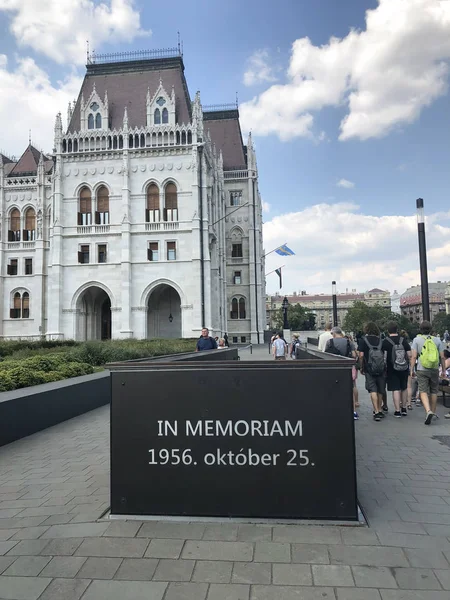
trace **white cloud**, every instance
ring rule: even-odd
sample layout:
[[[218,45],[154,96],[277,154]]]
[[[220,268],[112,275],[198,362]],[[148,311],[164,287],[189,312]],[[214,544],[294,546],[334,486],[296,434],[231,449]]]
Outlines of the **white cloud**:
[[[343,178],[339,180],[336,185],[343,188],[350,189],[355,187],[355,183],[346,179]]]
[[[41,2],[34,0],[0,0],[0,9],[11,15],[10,29],[20,46],[29,47],[61,64],[68,62],[85,65],[86,55],[86,40],[89,40],[91,49],[98,49],[103,42],[117,43],[122,42],[132,42],[136,37],[151,34],[141,28],[139,12],[134,8],[134,0],[105,0],[100,3],[95,3],[91,0],[48,0]]]
[[[263,212],[268,213],[269,213],[271,209],[271,205],[267,202],[266,201],[262,201],[262,208]]]
[[[448,61],[450,57],[450,2],[446,0],[379,0],[377,8],[366,11],[366,27],[364,31],[351,30],[345,38],[332,37],[324,46],[314,46],[308,38],[297,39],[293,44],[286,85],[273,85],[260,95],[241,105],[241,115],[246,128],[260,135],[277,134],[282,141],[298,136],[311,137],[313,125],[312,113],[328,106],[348,105],[348,113],[340,124],[340,140],[347,140],[353,138],[365,139],[382,137],[398,126],[414,122],[424,108],[447,91]]]
[[[350,203],[324,203],[307,207],[301,211],[277,216],[264,224],[264,243],[267,252],[285,242],[295,252],[295,256],[283,258],[273,253],[266,257],[266,273],[283,264],[283,291],[303,289],[310,293],[330,292],[332,280],[337,279],[339,291],[355,289],[362,291],[375,287],[386,289],[404,291],[408,286],[420,283],[416,216],[375,216],[364,214],[357,205]],[[450,264],[448,260],[450,249],[450,212],[430,215],[426,221],[429,277],[430,281],[450,280]],[[267,292],[276,292],[278,280],[267,277]]]
[[[48,152],[53,148],[53,136],[55,115],[59,111],[78,95],[82,79],[73,73],[65,81],[58,82],[56,86],[52,85],[46,72],[36,65],[32,58],[21,58],[15,71],[8,70],[8,63],[6,55],[0,55],[0,121],[2,125],[1,145],[3,150],[7,155],[14,154],[18,157],[25,149],[28,142],[28,130],[31,129],[33,144],[38,148]]]
[[[254,52],[252,56],[248,60],[247,69],[244,74],[243,81],[246,86],[250,86],[266,82],[273,82],[277,80],[273,73],[273,69],[269,62],[269,52],[265,49],[259,49]]]

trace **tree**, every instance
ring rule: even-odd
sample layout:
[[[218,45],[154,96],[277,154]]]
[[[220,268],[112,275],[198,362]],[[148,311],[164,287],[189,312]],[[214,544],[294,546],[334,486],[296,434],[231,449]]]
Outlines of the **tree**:
[[[404,316],[400,314],[391,312],[387,308],[380,305],[370,306],[361,301],[355,301],[354,305],[349,309],[343,323],[343,327],[345,331],[357,333],[364,330],[365,323],[372,322],[377,324],[381,331],[386,331],[388,322],[394,321],[398,324],[399,330],[406,330],[410,339],[414,338],[418,331],[417,324],[411,322]]]
[[[450,331],[450,315],[443,312],[437,314],[433,320],[432,324],[433,330],[436,334],[442,337],[445,331],[446,330]]]
[[[298,303],[294,305],[289,303],[288,310],[288,322],[292,331],[310,331],[315,330],[316,324],[315,320],[316,318],[314,314],[309,311]],[[275,327],[279,329],[283,329],[283,310],[281,307],[277,312],[275,318]]]

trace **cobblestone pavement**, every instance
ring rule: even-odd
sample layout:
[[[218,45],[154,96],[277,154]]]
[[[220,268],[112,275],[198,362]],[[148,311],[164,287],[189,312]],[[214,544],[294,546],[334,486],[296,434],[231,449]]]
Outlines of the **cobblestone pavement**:
[[[112,521],[99,518],[109,504],[109,414],[107,406],[0,449],[0,599],[17,600],[297,600],[450,600],[450,449],[433,436],[450,436],[450,423],[442,418],[426,428],[422,409],[416,407],[406,418],[394,419],[391,408],[386,420],[373,423],[368,397],[361,386],[360,420],[356,423],[359,497],[371,527],[350,527],[216,523]],[[263,359],[268,356],[267,348],[254,350],[253,359]]]

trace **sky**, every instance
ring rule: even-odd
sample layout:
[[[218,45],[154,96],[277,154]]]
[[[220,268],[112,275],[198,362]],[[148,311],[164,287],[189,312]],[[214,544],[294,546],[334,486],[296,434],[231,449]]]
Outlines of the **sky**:
[[[429,281],[450,281],[450,149],[449,120],[450,0],[278,0],[276,4],[255,0],[198,0],[194,3],[174,0],[168,6],[152,0],[0,0],[0,150],[6,154],[19,156],[27,146],[30,128],[34,146],[51,151],[55,115],[59,110],[65,118],[68,102],[77,97],[85,69],[87,41],[97,53],[175,47],[179,30],[182,39],[187,80],[191,97],[200,89],[203,104],[234,103],[238,99],[244,137],[251,131],[257,154],[260,190],[264,208],[264,243],[267,253],[286,241],[296,256],[284,258],[272,253],[266,257],[266,273],[283,265],[283,294],[304,290],[310,293],[330,293],[332,280],[337,280],[338,292],[354,289],[362,292],[375,287],[401,291],[420,282],[415,205],[416,198],[423,197],[425,203]],[[266,280],[268,294],[278,291],[278,276],[270,273]]]

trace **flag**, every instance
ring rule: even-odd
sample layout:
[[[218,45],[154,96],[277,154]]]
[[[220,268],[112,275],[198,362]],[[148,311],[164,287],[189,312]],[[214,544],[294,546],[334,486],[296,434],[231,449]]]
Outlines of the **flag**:
[[[285,244],[276,249],[275,252],[280,255],[283,256],[291,256],[296,254]]]
[[[275,270],[275,271],[279,277],[280,290],[282,287],[282,278],[281,267]]]

